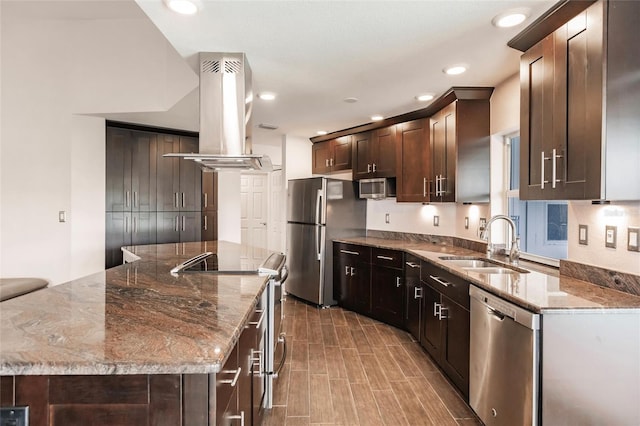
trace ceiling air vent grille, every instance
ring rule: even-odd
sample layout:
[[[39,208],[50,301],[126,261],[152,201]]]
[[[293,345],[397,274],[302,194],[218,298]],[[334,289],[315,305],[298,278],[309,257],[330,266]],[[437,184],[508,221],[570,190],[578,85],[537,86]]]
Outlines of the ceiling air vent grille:
[[[220,73],[220,61],[214,60],[203,60],[201,64],[202,72],[205,73]]]
[[[224,71],[226,73],[236,74],[237,73],[241,73],[242,69],[242,62],[237,60],[225,60]]]

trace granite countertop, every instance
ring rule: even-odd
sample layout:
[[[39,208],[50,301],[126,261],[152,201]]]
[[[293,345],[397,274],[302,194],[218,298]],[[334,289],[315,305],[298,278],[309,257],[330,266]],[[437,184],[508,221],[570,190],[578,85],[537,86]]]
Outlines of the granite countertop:
[[[556,269],[539,265],[532,262],[520,261],[519,267],[531,271],[526,273],[492,274],[465,270],[448,264],[439,258],[446,256],[470,256],[487,258],[484,253],[450,245],[413,241],[366,237],[348,238],[334,241],[340,242],[358,244],[381,248],[400,250],[436,264],[446,270],[464,278],[478,287],[488,291],[531,311],[538,313],[559,313],[572,310],[581,311],[624,309],[640,309],[640,297],[600,286],[559,274]]]
[[[169,272],[172,267],[204,251],[219,253],[251,253],[255,258],[246,260],[257,264],[271,252],[225,242],[196,242],[163,244],[127,248],[140,260],[0,303],[0,375],[111,374],[158,374],[213,373],[218,371],[235,345],[244,325],[266,286],[267,277],[257,275],[231,275],[200,273],[186,273],[173,277]]]

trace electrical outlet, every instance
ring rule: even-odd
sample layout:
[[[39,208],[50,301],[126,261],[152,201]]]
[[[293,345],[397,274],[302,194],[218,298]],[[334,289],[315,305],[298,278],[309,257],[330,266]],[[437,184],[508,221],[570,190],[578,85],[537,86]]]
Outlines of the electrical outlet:
[[[66,212],[64,211],[59,211],[59,222],[63,223],[66,222]]]
[[[385,215],[385,223],[388,224],[390,223],[390,215],[391,214],[387,213]]]
[[[588,226],[586,225],[579,225],[579,244],[582,245],[588,245]]]
[[[608,248],[616,248],[617,244],[616,245],[617,235],[617,227],[615,226],[608,226],[607,224],[606,228],[605,241],[605,246]]]
[[[636,252],[640,251],[640,228],[636,227],[628,227],[628,245],[627,247],[628,251],[636,251]]]
[[[464,220],[464,227],[465,229],[469,229],[469,217],[465,217]]]
[[[433,225],[436,227],[440,226],[439,225],[439,216],[435,215],[434,214],[433,221]]]
[[[29,406],[24,406],[22,407],[6,407],[0,408],[0,426],[10,425],[11,426],[27,426],[29,423]]]
[[[482,218],[482,216],[479,220],[479,231],[483,231],[485,230],[487,221],[486,218]]]

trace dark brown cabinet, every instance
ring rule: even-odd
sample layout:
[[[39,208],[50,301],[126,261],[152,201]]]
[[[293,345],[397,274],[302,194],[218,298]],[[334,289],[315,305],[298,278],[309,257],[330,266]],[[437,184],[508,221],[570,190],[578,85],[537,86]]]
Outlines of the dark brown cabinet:
[[[637,166],[637,159],[640,154],[636,138],[628,136],[640,133],[640,122],[637,118],[637,112],[640,108],[640,87],[634,77],[640,67],[640,56],[629,54],[629,46],[637,46],[640,41],[640,34],[636,29],[640,6],[639,2],[598,1],[549,34],[541,21],[540,30],[533,28],[529,32],[537,31],[543,35],[534,39],[536,44],[524,43],[520,67],[521,91],[521,129],[520,198],[529,200],[582,199],[640,200],[640,170]],[[520,48],[520,40],[515,47]]]
[[[312,174],[325,174],[340,171],[352,169],[352,136],[349,135],[325,141],[316,143],[312,146]]]
[[[202,202],[201,225],[201,239],[204,241],[208,241],[217,240],[217,213],[218,205],[217,188],[218,182],[217,177],[217,173],[213,172],[202,172]]]
[[[460,391],[467,399],[469,392],[469,354],[470,332],[470,318],[469,283],[461,278],[427,262],[421,262],[421,275],[423,299],[423,320],[421,338],[421,343]]]
[[[479,99],[458,99],[443,108],[430,118],[430,139],[432,159],[432,180],[428,182],[430,190],[430,201],[441,202],[489,202],[490,188],[490,108],[489,97],[492,91],[485,91]]]
[[[186,242],[197,241],[201,241],[201,212],[157,212],[156,239],[156,243]]]
[[[358,180],[367,178],[386,177],[396,177],[396,125],[389,126],[377,129],[371,132],[366,132],[353,135],[352,143],[353,145],[353,179]]]
[[[420,259],[412,255],[405,253],[404,273],[405,289],[405,305],[404,328],[408,330],[415,339],[419,341],[421,334],[422,304],[423,290],[420,283]]]
[[[160,134],[158,138],[157,163],[158,176],[157,181],[157,211],[201,211],[201,171],[195,162],[169,157],[162,157],[168,153],[183,153],[198,152],[198,142],[195,138],[183,136]]]
[[[334,297],[342,307],[367,315],[371,314],[371,249],[363,246],[338,243],[334,243]]]
[[[371,316],[377,319],[399,327],[403,327],[404,323],[405,288],[403,280],[403,253],[398,251],[375,248],[372,251],[371,282]]]
[[[403,123],[397,125],[398,129],[396,151],[397,189],[397,202],[430,202],[430,186],[432,179],[431,166],[431,148],[429,138],[429,119],[421,119]]]

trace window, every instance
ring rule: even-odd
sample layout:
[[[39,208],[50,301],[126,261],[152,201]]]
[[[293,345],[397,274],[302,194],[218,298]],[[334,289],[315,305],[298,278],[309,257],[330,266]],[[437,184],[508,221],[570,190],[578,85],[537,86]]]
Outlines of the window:
[[[568,247],[567,228],[568,206],[566,201],[523,201],[519,199],[520,151],[520,140],[519,135],[515,134],[505,137],[505,142],[507,153],[508,172],[505,177],[510,181],[506,192],[508,215],[514,220],[520,240],[520,247],[523,253],[523,258],[529,257],[552,259],[566,259]]]

